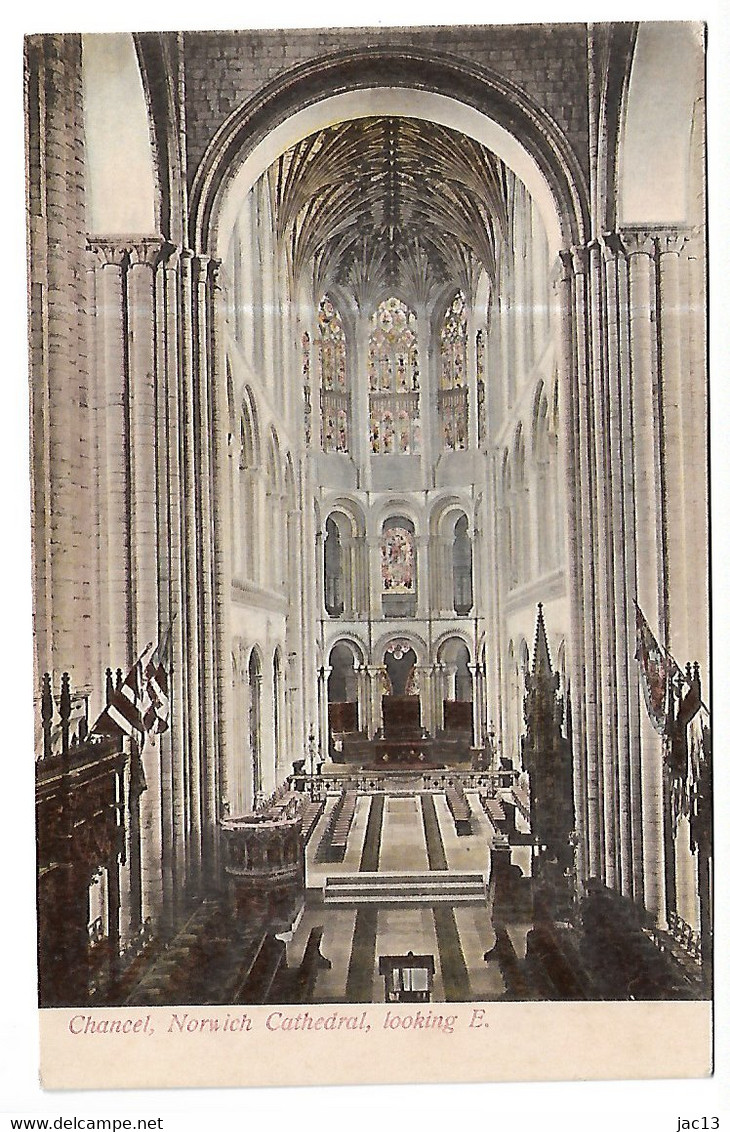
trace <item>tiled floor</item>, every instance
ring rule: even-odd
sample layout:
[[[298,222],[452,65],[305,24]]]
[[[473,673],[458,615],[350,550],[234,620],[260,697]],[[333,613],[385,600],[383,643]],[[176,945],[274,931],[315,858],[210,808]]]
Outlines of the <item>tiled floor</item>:
[[[308,904],[293,939],[288,946],[289,966],[299,964],[312,927],[323,926],[322,953],[333,965],[319,974],[313,999],[321,1003],[346,1000],[357,907],[323,904],[322,891],[326,877],[358,872],[372,799],[366,796],[359,797],[343,863],[315,863],[315,855],[335,799],[330,799],[307,849]],[[372,1001],[384,1001],[384,983],[376,968],[379,955],[413,952],[434,955],[436,968],[432,1001],[445,1001],[442,963],[432,907],[425,905],[382,905],[368,921],[368,938],[374,942],[375,961],[372,976]],[[379,866],[381,873],[421,873],[429,870],[420,797],[391,794],[385,798]],[[484,953],[490,950],[495,939],[488,907],[483,905],[464,905],[453,907],[454,919],[474,1001],[487,1001],[501,997],[504,986],[495,960],[484,962]],[[458,837],[443,795],[434,795],[435,809],[450,871],[489,873],[492,828],[475,795],[469,796],[474,816],[472,836]],[[524,947],[524,940],[515,940],[517,951]]]

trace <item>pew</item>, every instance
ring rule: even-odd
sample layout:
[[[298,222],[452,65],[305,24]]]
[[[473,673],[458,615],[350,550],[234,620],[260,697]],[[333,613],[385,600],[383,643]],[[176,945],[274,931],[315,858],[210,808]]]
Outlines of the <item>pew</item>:
[[[463,788],[457,779],[446,785],[445,791],[446,801],[455,824],[457,836],[471,835],[472,831],[472,814],[470,805]]]
[[[350,830],[354,816],[357,799],[356,791],[343,790],[332,811],[324,834],[317,851],[316,860],[320,863],[327,862],[338,863],[344,860]]]

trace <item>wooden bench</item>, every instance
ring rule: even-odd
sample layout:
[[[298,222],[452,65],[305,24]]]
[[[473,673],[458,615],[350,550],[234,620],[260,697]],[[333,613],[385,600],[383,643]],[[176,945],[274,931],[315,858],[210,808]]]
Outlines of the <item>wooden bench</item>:
[[[344,859],[350,830],[354,816],[357,799],[357,795],[354,791],[344,790],[336,802],[329,819],[325,832],[318,848],[316,858],[318,862],[340,862]]]
[[[455,824],[457,836],[471,835],[472,831],[472,811],[468,800],[460,782],[453,782],[445,787],[446,801]]]
[[[302,831],[302,839],[305,846],[307,845],[324,810],[325,806],[324,800],[317,801],[307,801],[303,806],[301,811]]]

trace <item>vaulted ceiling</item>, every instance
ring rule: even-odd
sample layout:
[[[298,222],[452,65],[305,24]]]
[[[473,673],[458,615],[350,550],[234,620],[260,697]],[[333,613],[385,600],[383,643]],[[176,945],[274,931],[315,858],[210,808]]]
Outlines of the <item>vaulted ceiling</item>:
[[[351,292],[362,310],[394,291],[412,303],[426,302],[447,284],[456,284],[471,293],[482,269],[494,280],[500,244],[507,230],[507,175],[503,162],[471,138],[433,123],[401,117],[378,117],[348,121],[308,136],[283,154],[268,172],[277,236],[286,249],[293,283],[311,274],[317,293],[337,284]]]

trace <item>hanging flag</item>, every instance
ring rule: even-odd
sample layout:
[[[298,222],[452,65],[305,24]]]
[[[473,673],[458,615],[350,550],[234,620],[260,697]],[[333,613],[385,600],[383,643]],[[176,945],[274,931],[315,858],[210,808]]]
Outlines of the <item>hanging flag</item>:
[[[670,728],[669,698],[675,666],[656,640],[638,604],[636,604],[636,651],[635,658],[639,663],[641,685],[650,721],[657,732],[662,735],[666,735]]]
[[[145,687],[144,691],[145,705],[143,720],[146,732],[152,736],[166,732],[170,725],[170,705],[169,682],[170,667],[169,656],[172,624],[170,624],[161,645],[157,648],[147,664],[144,674]]]
[[[142,747],[147,729],[144,721],[148,697],[144,661],[153,646],[149,643],[129,672],[120,686],[115,690],[109,703],[91,729],[91,734],[110,735],[121,733],[135,739]]]

